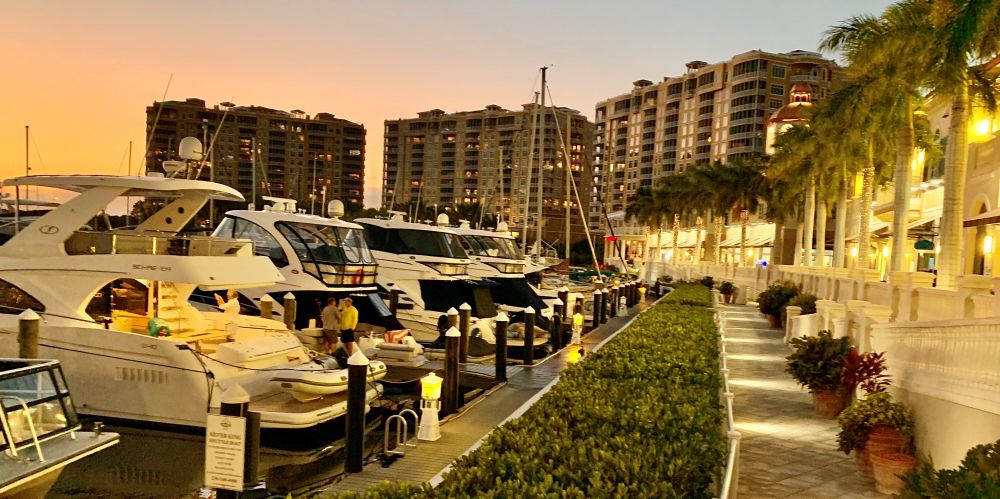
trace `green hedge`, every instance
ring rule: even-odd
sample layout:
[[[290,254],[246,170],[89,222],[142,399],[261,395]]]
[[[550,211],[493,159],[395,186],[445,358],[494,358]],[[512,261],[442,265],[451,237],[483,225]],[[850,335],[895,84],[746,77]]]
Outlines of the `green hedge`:
[[[708,307],[712,305],[711,289],[700,284],[690,283],[681,283],[675,285],[673,290],[662,300],[667,303],[695,306]]]
[[[476,451],[458,460],[437,489],[421,484],[380,484],[361,494],[345,494],[341,497],[709,497],[712,480],[724,462],[726,442],[722,429],[723,415],[719,400],[718,334],[710,309],[677,305],[659,305],[645,313],[598,352],[588,354],[584,361],[565,369],[559,382],[521,417],[494,431]]]

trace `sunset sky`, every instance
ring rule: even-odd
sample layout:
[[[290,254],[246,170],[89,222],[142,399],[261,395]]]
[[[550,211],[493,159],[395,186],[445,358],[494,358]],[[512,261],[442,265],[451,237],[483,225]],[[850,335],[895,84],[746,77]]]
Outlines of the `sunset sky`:
[[[366,204],[376,206],[380,199],[383,120],[414,116],[418,112],[438,107],[450,112],[479,109],[491,103],[511,109],[531,100],[538,67],[549,64],[549,83],[555,105],[575,108],[592,119],[596,101],[631,90],[631,81],[681,74],[688,60],[715,62],[755,48],[780,53],[796,49],[814,50],[825,28],[852,15],[881,12],[889,0],[792,1],[726,0],[625,2],[559,1],[301,1],[28,1],[0,0],[0,53],[5,69],[0,75],[0,179],[24,174],[24,125],[32,126],[32,174],[125,173],[128,141],[134,141],[133,169],[137,169],[145,146],[144,108],[162,96],[169,77],[173,76],[167,99],[202,98],[212,105],[224,101],[309,113],[327,112],[366,125]]]

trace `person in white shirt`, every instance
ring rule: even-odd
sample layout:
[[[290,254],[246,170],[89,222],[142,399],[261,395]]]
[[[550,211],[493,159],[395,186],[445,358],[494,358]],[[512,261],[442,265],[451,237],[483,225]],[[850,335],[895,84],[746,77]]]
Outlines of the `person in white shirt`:
[[[234,289],[229,289],[227,293],[227,300],[225,300],[217,293],[214,295],[217,301],[219,307],[223,313],[231,315],[237,315],[240,311],[240,305],[238,299],[238,292]]]

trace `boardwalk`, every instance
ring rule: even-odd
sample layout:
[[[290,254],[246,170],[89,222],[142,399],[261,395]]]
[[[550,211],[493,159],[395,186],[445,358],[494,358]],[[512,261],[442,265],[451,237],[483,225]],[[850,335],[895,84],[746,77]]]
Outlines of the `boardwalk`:
[[[420,442],[415,449],[408,450],[405,456],[386,469],[376,464],[367,465],[361,473],[346,475],[341,481],[330,488],[328,492],[349,491],[360,491],[380,481],[428,482],[474,445],[491,430],[505,420],[559,376],[560,372],[566,367],[570,349],[565,349],[533,367],[510,369],[508,382],[486,397],[481,397],[457,417],[441,426],[442,439],[434,442]],[[624,324],[634,316],[642,306],[633,308],[628,316],[609,319],[608,323],[583,337],[585,349],[591,351],[596,345],[622,328]]]
[[[835,420],[822,418],[813,413],[810,393],[798,386],[784,370],[784,357],[791,351],[782,341],[782,332],[771,328],[755,308],[740,306],[723,306],[727,315],[726,344],[731,389],[735,394],[734,408],[737,430],[743,435],[738,493],[741,498],[793,497],[798,498],[872,498],[887,497],[875,491],[873,482],[858,475],[853,457],[836,450],[836,436],[839,428]]]

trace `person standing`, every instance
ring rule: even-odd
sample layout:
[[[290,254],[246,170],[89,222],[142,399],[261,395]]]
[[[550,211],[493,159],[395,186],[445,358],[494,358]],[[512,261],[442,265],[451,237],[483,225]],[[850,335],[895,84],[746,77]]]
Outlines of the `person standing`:
[[[321,317],[324,340],[325,340],[325,353],[330,354],[333,352],[333,347],[338,337],[341,320],[341,314],[336,298],[330,297],[327,301],[326,305],[321,311]]]
[[[354,351],[355,336],[354,331],[358,323],[358,311],[353,305],[353,301],[351,297],[346,297],[341,300],[343,306],[341,313],[341,325],[340,340],[344,345],[348,356],[352,355]]]

